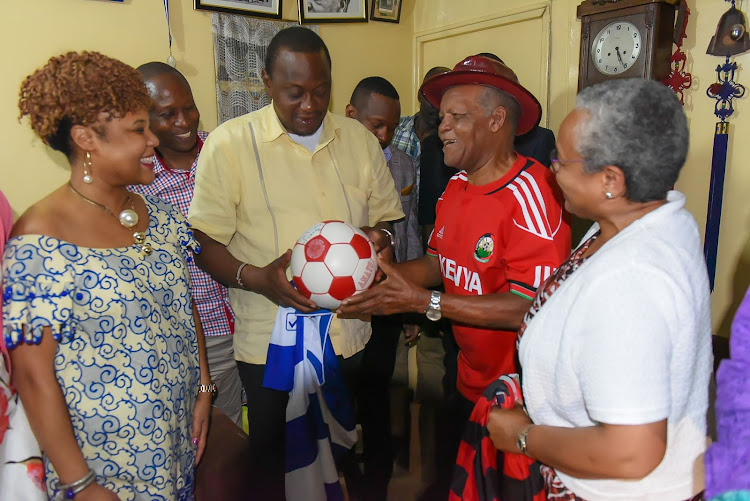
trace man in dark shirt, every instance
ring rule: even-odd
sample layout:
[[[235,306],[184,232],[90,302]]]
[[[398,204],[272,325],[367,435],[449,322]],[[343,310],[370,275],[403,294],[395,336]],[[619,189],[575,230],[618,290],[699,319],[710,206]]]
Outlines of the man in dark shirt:
[[[555,146],[555,137],[553,132],[549,129],[538,126],[522,136],[517,136],[514,142],[515,151],[523,156],[535,159],[549,168],[551,162],[550,155]],[[486,52],[478,54],[505,64],[496,54]]]

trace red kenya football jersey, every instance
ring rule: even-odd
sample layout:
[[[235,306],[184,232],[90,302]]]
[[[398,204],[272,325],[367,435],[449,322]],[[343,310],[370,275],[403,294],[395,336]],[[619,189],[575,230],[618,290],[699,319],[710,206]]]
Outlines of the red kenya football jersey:
[[[428,253],[438,258],[446,293],[462,295],[482,295],[509,291],[532,300],[536,290],[570,253],[571,238],[569,224],[562,208],[562,197],[549,170],[534,160],[518,155],[518,160],[506,175],[494,182],[483,186],[470,185],[464,172],[454,175],[436,206],[437,215],[434,231],[430,238]],[[488,385],[500,375],[515,372],[515,348],[516,332],[482,329],[454,322],[453,331],[461,350],[458,363],[458,388],[469,400],[476,401]]]

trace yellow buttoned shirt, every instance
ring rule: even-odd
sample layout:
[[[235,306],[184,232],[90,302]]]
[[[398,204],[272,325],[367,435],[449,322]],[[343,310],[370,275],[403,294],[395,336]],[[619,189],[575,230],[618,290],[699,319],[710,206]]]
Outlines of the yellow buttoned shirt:
[[[209,135],[199,157],[194,195],[189,211],[190,225],[223,244],[238,259],[258,267],[264,267],[292,247],[303,231],[317,222],[334,219],[343,220],[360,227],[403,218],[400,200],[378,141],[365,127],[355,120],[327,113],[318,143],[314,153],[293,141],[278,119],[273,104],[262,109],[225,122]],[[236,316],[234,344],[236,360],[252,364],[264,364],[277,309],[276,305],[260,294],[233,288],[230,292],[230,301]],[[330,333],[335,353],[348,357],[363,349],[371,334],[370,324],[361,320],[333,318]]]

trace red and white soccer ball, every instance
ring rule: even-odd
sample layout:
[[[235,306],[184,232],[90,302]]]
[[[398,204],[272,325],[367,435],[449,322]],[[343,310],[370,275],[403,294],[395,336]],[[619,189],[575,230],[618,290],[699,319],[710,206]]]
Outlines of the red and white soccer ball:
[[[341,221],[326,221],[316,224],[306,230],[300,237],[293,248],[290,266],[295,286],[302,295],[309,298],[322,308],[336,309],[342,300],[369,288],[374,279],[377,268],[376,251],[365,233],[349,224]]]

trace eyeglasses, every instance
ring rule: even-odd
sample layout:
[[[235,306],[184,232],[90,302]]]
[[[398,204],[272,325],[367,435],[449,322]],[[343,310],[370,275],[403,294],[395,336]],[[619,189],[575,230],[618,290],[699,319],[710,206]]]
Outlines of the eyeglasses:
[[[586,161],[583,159],[575,159],[569,160],[560,158],[559,154],[557,149],[553,149],[550,153],[550,169],[556,174],[561,166],[571,163],[582,163]]]

